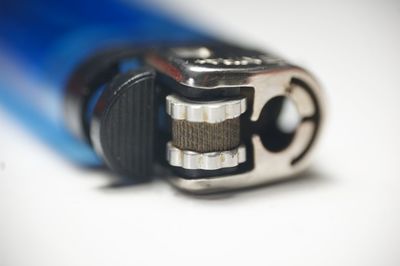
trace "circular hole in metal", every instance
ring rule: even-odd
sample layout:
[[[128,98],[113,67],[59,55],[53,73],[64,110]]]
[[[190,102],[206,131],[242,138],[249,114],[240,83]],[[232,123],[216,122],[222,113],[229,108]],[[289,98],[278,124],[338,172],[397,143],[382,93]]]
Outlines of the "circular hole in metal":
[[[268,101],[262,109],[259,120],[257,122],[257,130],[264,147],[268,150],[274,152],[278,152],[287,148],[291,143],[294,137],[297,128],[301,120],[300,114],[298,112],[295,103],[290,98],[283,96],[277,96]]]

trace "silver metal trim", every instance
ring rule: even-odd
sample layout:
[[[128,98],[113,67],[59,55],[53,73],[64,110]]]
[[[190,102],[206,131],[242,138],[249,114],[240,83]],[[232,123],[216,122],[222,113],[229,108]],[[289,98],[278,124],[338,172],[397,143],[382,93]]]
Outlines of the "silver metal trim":
[[[281,96],[288,97],[294,102],[301,117],[301,121],[296,129],[294,138],[288,147],[278,152],[271,152],[265,148],[259,135],[255,134],[251,137],[253,148],[253,154],[246,156],[254,158],[254,168],[247,172],[224,176],[214,176],[205,178],[191,179],[170,175],[169,179],[177,188],[195,193],[208,193],[249,187],[272,182],[294,176],[307,168],[311,161],[311,157],[321,134],[325,118],[325,96],[318,83],[311,74],[299,67],[290,64],[271,55],[223,44],[216,47],[212,46],[208,47],[211,55],[207,58],[181,58],[173,52],[167,50],[150,55],[147,59],[149,63],[162,73],[183,85],[206,90],[211,90],[219,88],[236,88],[240,86],[254,88],[253,102],[246,103],[252,108],[249,110],[250,120],[254,123],[258,122],[263,108],[271,99]],[[261,58],[261,64],[227,64],[225,59],[238,60],[244,57]]]
[[[166,111],[173,119],[178,120],[184,120],[192,122],[196,122],[217,123],[222,122],[228,119],[232,119],[238,117],[246,111],[246,99],[245,97],[238,99],[225,100],[213,101],[193,101],[186,99],[184,99],[176,95],[168,95],[166,98]]]
[[[181,167],[185,169],[198,170],[215,170],[225,168],[234,167],[246,161],[246,150],[245,146],[240,146],[237,148],[232,150],[219,152],[199,153],[185,150],[181,150],[172,145],[170,141],[167,144],[167,160],[171,166]]]

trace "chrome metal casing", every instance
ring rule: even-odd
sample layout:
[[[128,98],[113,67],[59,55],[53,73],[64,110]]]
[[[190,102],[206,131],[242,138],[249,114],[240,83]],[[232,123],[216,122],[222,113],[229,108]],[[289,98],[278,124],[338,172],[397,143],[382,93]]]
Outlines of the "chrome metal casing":
[[[279,151],[271,151],[265,148],[258,134],[252,136],[254,167],[248,172],[230,175],[190,179],[172,175],[168,178],[172,184],[181,189],[196,193],[208,193],[254,186],[283,179],[294,176],[304,170],[310,163],[311,156],[320,134],[325,115],[325,105],[324,96],[318,83],[306,70],[291,64],[273,55],[251,50],[224,45],[169,48],[149,54],[147,58],[147,62],[163,74],[184,86],[206,90],[212,90],[220,88],[228,88],[249,87],[254,88],[254,96],[251,103],[246,106],[251,109],[250,119],[254,122],[258,120],[263,109],[267,102],[278,96],[285,96],[292,100],[295,104],[301,120],[295,131],[295,135],[289,146]]]

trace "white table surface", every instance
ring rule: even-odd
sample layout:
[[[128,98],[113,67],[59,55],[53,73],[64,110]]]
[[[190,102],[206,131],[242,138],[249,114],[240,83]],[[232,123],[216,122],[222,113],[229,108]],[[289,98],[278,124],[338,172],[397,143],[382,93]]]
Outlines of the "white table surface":
[[[277,265],[337,266],[400,265],[400,1],[264,1],[170,0],[162,2],[165,7],[182,16],[217,33],[247,43],[271,49],[312,71],[323,84],[328,98],[329,117],[308,178],[255,189],[212,197],[192,197],[179,192],[163,181],[117,189],[105,189],[109,181],[107,172],[83,170],[69,163],[34,137],[0,107],[0,266],[51,266],[197,265]]]

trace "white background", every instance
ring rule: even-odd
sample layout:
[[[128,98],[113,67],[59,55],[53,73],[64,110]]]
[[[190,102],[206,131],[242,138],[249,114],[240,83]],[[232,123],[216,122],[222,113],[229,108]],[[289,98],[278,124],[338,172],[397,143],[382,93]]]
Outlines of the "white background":
[[[211,197],[195,197],[182,194],[163,181],[119,189],[106,189],[109,180],[107,172],[83,170],[66,161],[27,132],[4,111],[0,109],[0,266],[179,265],[353,265],[378,265],[393,266],[400,265],[400,66],[400,2],[396,1],[294,1],[170,0],[161,2],[164,7],[218,34],[263,48],[269,48],[312,71],[324,86],[328,100],[329,117],[308,178],[250,190]]]

